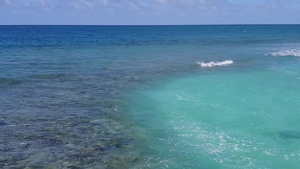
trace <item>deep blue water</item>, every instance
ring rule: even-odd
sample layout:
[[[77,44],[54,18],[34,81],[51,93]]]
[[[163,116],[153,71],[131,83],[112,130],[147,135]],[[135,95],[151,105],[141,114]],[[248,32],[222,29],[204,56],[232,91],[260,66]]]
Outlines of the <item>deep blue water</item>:
[[[217,25],[213,26],[0,26],[0,168],[45,168],[49,167],[58,168],[236,168],[298,168],[300,159],[299,134],[300,88],[300,25]]]

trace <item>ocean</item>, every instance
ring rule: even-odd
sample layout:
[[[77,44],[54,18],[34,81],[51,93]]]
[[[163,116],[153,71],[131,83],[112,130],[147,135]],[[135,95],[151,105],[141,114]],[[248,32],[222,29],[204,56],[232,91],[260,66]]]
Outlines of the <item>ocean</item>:
[[[191,168],[220,169],[262,168],[267,169],[300,168],[300,25],[205,25],[193,26],[188,26],[0,26],[0,168],[84,168],[117,169],[121,168],[144,169],[170,168],[175,169]]]

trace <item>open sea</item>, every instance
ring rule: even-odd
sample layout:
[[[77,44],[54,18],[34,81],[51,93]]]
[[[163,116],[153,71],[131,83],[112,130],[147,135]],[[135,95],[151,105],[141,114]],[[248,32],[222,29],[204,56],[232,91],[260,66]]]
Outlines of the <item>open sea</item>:
[[[293,169],[300,168],[300,25],[222,25],[206,26],[0,26],[0,168],[6,169],[29,168],[48,168],[137,169],[250,169]]]

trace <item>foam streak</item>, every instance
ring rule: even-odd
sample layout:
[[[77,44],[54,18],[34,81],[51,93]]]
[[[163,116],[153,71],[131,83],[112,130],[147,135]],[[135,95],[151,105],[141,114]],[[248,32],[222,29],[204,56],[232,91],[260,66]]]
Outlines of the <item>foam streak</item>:
[[[227,66],[234,63],[233,62],[232,60],[224,60],[226,61],[216,62],[212,61],[208,62],[196,62],[196,64],[198,64],[202,67],[208,67],[223,66]]]
[[[300,57],[300,50],[294,49],[283,49],[285,50],[281,50],[277,52],[275,52],[269,53],[273,56],[295,56]]]

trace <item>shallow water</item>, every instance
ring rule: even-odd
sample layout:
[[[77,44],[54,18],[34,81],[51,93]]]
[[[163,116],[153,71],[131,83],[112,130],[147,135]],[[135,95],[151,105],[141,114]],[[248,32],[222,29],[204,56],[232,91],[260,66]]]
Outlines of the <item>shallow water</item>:
[[[300,156],[299,141],[299,91],[299,74],[295,76],[288,76],[280,71],[273,70],[233,72],[216,72],[203,75],[193,75],[176,78],[161,82],[146,89],[140,90],[129,96],[129,106],[125,109],[132,113],[130,117],[138,124],[137,133],[141,132],[142,140],[148,140],[139,144],[146,144],[150,168],[159,168],[167,165],[171,168],[196,168],[200,167],[209,168],[298,168]],[[148,168],[149,166],[142,164],[136,168]]]
[[[74,168],[78,167],[85,168],[299,168],[300,153],[299,144],[299,95],[300,71],[299,67],[300,39],[299,26],[276,25],[272,26],[256,25],[239,26],[43,26],[0,26],[0,168]]]

